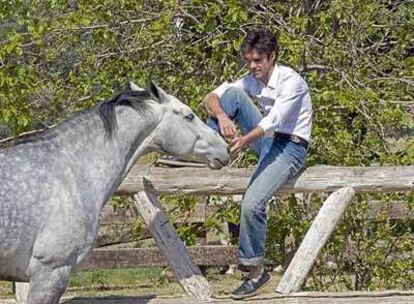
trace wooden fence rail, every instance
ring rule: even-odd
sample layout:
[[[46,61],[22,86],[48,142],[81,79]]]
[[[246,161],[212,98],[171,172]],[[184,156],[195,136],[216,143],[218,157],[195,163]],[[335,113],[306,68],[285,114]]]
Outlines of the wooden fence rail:
[[[141,166],[135,166],[126,177],[118,189],[117,194],[131,195],[144,190],[143,179],[154,194],[196,194],[200,195],[213,193],[222,194],[244,194],[253,169],[235,168],[226,168],[216,171],[205,168],[168,168]],[[307,169],[298,176],[290,180],[280,191],[292,193],[299,192],[305,193],[314,192],[332,192],[344,187],[352,187],[356,193],[361,192],[369,192],[376,193],[383,192],[412,191],[414,187],[414,166],[359,167],[314,166]]]
[[[414,211],[410,210],[406,202],[402,201],[389,201],[383,202],[375,200],[368,202],[368,208],[366,218],[375,221],[375,220],[381,212],[386,212],[389,216],[390,219],[414,219]],[[131,224],[135,222],[138,215],[131,209],[127,210],[122,208],[115,209],[110,206],[105,206],[100,215],[100,224],[104,226],[107,225],[120,225]],[[207,218],[212,216],[219,211],[222,206],[216,205],[207,205],[206,202],[200,202],[195,205],[194,210],[184,215],[180,215],[175,219],[175,223],[181,223],[185,222],[189,223],[204,222]],[[167,212],[170,212],[176,206],[167,205],[163,205]],[[305,207],[305,213],[307,211]]]
[[[141,215],[156,238],[161,250],[155,249],[150,255],[148,249],[101,250],[95,249],[93,255],[80,266],[84,269],[89,269],[109,265],[113,268],[139,266],[144,257],[151,257],[151,265],[165,265],[164,259],[169,263],[177,278],[185,290],[196,299],[207,300],[210,293],[209,288],[203,279],[199,277],[200,272],[190,259],[194,258],[196,264],[210,265],[218,257],[222,258],[223,251],[228,258],[229,264],[236,259],[234,247],[218,247],[190,248],[186,250],[184,246],[174,243],[177,238],[175,231],[165,220],[156,222],[151,218],[156,214],[158,219],[167,219],[164,211],[154,195],[191,194],[202,195],[214,193],[219,194],[244,194],[253,169],[238,169],[226,168],[219,171],[213,171],[206,168],[166,168],[142,166],[137,165],[130,172],[117,190],[117,194],[133,196],[140,192],[142,197],[148,195],[154,199],[144,201],[147,210],[154,210],[150,212],[141,210]],[[286,193],[333,192],[341,189],[347,193],[369,192],[376,193],[381,192],[412,191],[414,187],[414,166],[394,167],[347,167],[317,166],[306,169],[298,176],[290,180],[280,191]],[[304,246],[299,252],[291,271],[282,278],[283,286],[279,286],[278,291],[287,293],[298,290],[317,255],[327,240],[340,218],[352,196],[348,195],[343,201],[344,205],[340,213],[336,214],[327,226],[324,220],[329,220],[335,209],[331,206],[332,202],[326,201],[329,211],[319,215],[319,219],[311,228],[305,238],[310,245],[313,239],[319,241],[316,247]],[[19,301],[23,303],[27,286],[23,283],[16,286],[16,294]],[[412,216],[411,211],[399,208],[396,216],[405,215]],[[299,271],[302,267],[301,262],[306,262],[306,271]],[[174,257],[167,251],[171,250],[180,253]],[[211,257],[210,261],[205,260],[205,250],[209,251],[207,256]],[[301,261],[300,256],[307,256],[306,261]],[[188,267],[183,264],[187,260]],[[200,249],[203,253],[200,257]]]
[[[139,267],[153,267],[168,266],[169,264],[164,258],[159,248],[153,247],[149,247],[145,248],[108,249],[95,249],[92,255],[83,262],[80,266],[80,270],[107,269],[134,268]],[[195,264],[208,266],[213,265],[222,265],[235,264],[237,261],[237,248],[233,246],[218,245],[210,246],[191,246],[186,248]]]
[[[100,228],[95,247],[100,247],[125,243],[147,239],[152,237],[150,232],[146,227],[139,232],[139,238],[136,234],[136,230],[132,224],[136,222],[138,215],[137,211],[131,208],[116,208],[106,205],[100,215]],[[407,202],[401,201],[385,201],[387,202],[373,200],[368,202],[368,209],[364,218],[373,222],[378,221],[381,213],[386,213],[391,220],[407,220],[414,219],[414,211],[409,208]],[[223,206],[213,205],[208,205],[207,202],[203,202],[203,198],[197,198],[199,202],[195,205],[194,210],[178,216],[173,216],[174,224],[191,223],[204,223],[210,217],[217,213]],[[162,205],[168,213],[173,212],[176,206],[168,205]],[[304,206],[304,213],[314,214],[316,210],[309,210],[309,206]],[[239,202],[234,203],[239,205]]]

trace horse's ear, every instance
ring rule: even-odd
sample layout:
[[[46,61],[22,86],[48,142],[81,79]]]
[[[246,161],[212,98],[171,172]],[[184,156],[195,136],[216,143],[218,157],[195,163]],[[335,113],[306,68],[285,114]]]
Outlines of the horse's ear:
[[[167,93],[166,93],[152,81],[150,81],[147,90],[157,101],[162,102],[168,100],[168,96]]]
[[[133,91],[144,91],[146,90],[142,88],[135,84],[134,82],[130,81],[129,84],[129,89]]]

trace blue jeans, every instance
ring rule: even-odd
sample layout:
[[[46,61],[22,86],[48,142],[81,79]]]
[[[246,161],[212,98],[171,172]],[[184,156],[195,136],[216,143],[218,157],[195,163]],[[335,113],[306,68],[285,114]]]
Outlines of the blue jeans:
[[[303,168],[304,162],[307,152],[303,146],[288,140],[282,140],[269,137],[264,137],[249,145],[259,157],[259,162],[257,167],[251,178],[241,204],[241,213],[239,239],[239,255],[240,263],[244,265],[261,265],[263,261],[267,229],[267,222],[266,205],[269,200],[289,179],[297,174]],[[227,115],[234,120],[241,130],[244,135],[256,127],[262,118],[262,115],[251,99],[243,90],[235,88],[229,88],[220,99],[221,106]],[[208,125],[217,131],[219,131],[218,121],[214,118],[210,118],[207,122]]]

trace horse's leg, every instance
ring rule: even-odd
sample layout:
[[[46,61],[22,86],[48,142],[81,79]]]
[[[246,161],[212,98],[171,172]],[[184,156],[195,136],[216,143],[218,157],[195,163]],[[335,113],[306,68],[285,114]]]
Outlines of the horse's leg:
[[[58,304],[60,299],[66,288],[69,278],[71,272],[72,266],[63,266],[56,268],[51,265],[46,265],[35,259],[30,280],[30,287],[27,302],[27,304]]]
[[[93,247],[93,243],[96,230],[95,226],[86,219],[84,214],[80,211],[74,208],[70,202],[65,202],[55,213],[50,215],[49,221],[38,235],[34,243],[30,262],[29,263],[28,272],[30,279],[30,286],[28,298],[28,304],[57,304],[67,285],[71,271],[87,254]]]
[[[76,263],[77,256],[76,249],[79,248],[76,238],[73,237],[73,233],[64,226],[57,228],[51,225],[45,229],[39,234],[34,244],[31,258],[29,264],[28,272],[30,279],[30,285],[28,297],[28,304],[57,304],[67,285],[71,271]]]

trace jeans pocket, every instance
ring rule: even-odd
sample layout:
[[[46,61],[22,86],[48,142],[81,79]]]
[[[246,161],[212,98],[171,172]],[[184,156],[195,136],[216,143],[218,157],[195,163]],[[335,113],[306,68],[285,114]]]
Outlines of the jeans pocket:
[[[294,172],[296,175],[304,166],[305,161],[307,153],[307,152],[306,148],[301,145],[294,143],[290,143],[287,147],[286,151],[285,152],[286,156],[291,162],[293,166]]]

